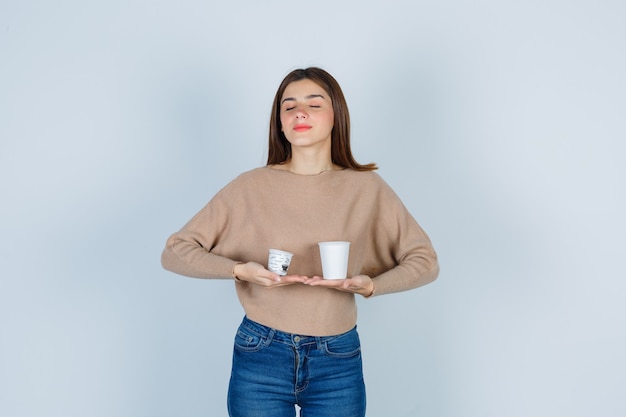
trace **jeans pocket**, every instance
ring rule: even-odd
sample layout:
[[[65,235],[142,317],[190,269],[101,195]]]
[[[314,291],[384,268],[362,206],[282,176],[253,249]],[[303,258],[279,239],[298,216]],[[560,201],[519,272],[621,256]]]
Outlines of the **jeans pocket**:
[[[346,358],[358,356],[361,351],[360,339],[356,330],[353,330],[338,337],[330,338],[324,342],[324,351],[329,356],[341,358]]]
[[[263,347],[264,338],[261,336],[249,330],[242,326],[238,330],[236,334],[234,343],[234,347],[240,351],[245,352],[253,352],[261,350]]]

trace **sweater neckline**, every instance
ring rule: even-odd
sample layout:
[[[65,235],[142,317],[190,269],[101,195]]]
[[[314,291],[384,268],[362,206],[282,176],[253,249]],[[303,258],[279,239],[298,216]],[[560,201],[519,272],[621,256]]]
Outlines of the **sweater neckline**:
[[[286,169],[275,168],[266,164],[265,168],[273,172],[282,172],[295,177],[310,178],[322,176],[326,174],[330,174],[336,172],[341,172],[346,170],[346,168],[338,169],[334,169],[324,170],[314,174],[299,174]]]

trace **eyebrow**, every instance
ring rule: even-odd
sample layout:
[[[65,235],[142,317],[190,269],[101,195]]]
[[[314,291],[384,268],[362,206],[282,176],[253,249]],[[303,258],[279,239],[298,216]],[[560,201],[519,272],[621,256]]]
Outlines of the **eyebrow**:
[[[320,98],[324,99],[325,101],[325,97],[323,95],[319,94],[313,94],[305,96],[305,99]],[[281,102],[281,104],[287,101],[296,101],[296,99],[292,97],[286,97],[288,98],[284,98]]]

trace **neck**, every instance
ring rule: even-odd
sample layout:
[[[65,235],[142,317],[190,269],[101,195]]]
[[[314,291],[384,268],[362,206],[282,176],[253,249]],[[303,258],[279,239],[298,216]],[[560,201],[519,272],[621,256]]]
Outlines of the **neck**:
[[[286,169],[294,173],[304,175],[315,175],[325,171],[337,169],[337,166],[333,164],[329,153],[314,153],[316,152],[309,153],[300,151],[292,152],[292,156],[291,160],[284,164],[285,168]]]

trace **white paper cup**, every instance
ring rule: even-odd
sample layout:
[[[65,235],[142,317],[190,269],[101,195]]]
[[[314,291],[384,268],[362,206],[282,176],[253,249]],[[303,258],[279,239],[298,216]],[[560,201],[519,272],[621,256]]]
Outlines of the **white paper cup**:
[[[268,265],[268,269],[273,272],[277,274],[282,276],[286,275],[292,258],[293,254],[288,252],[276,249],[270,249],[269,252]]]
[[[323,276],[324,279],[345,279],[347,275],[350,242],[340,241],[334,241],[330,242],[318,242],[319,246],[322,266]]]

